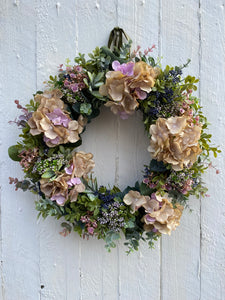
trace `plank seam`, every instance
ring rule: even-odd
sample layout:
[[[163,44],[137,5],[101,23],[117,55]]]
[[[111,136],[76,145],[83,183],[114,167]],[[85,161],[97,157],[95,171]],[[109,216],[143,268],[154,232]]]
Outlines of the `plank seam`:
[[[158,56],[161,57],[162,53],[162,37],[161,33],[162,19],[162,0],[159,0],[159,9],[158,26]],[[162,268],[162,238],[161,236],[159,245],[160,257],[160,267],[159,265],[160,273],[160,277],[159,294],[160,300],[162,300],[163,291],[163,287]]]
[[[3,251],[2,246],[2,215],[1,202],[2,204],[1,197],[1,190],[2,190],[0,187],[0,249],[1,259],[0,264],[1,280],[1,294],[3,298],[3,300],[5,299],[4,292],[4,284],[3,267],[3,260],[2,249]]]
[[[75,51],[77,56],[79,52],[79,35],[78,18],[78,12],[77,8],[78,6],[78,2],[79,1],[75,0],[75,30],[76,34],[75,41]],[[79,300],[82,300],[82,273],[81,264],[81,260],[82,244],[80,240],[79,241],[78,249],[79,253],[78,259],[79,263],[78,262],[79,269]]]
[[[37,1],[39,0],[36,0],[35,3],[35,19],[36,17],[35,30],[35,66],[36,70],[35,75],[35,89],[38,90],[38,63],[37,52],[38,46],[37,48],[38,39],[37,32],[38,28],[37,23],[38,11],[38,5]],[[40,287],[41,287],[42,283],[41,266],[41,246],[40,231],[39,232],[38,236],[39,242],[39,264],[38,268],[39,272],[39,300],[43,299],[42,298],[42,291]],[[39,225],[39,230],[40,230],[40,226]]]
[[[201,71],[202,65],[201,67],[202,49],[202,35],[201,31],[202,27],[201,12],[201,0],[199,0],[199,9],[198,13],[199,29],[199,49],[198,53],[199,59],[199,91],[200,105],[201,103],[201,79],[200,81],[201,75]],[[199,300],[201,300],[201,288],[202,284],[201,279],[201,273],[202,255],[202,225],[201,221],[202,215],[202,198],[201,195],[199,200],[200,202],[200,209],[199,214],[200,214],[199,218],[200,234],[199,238],[200,240],[199,259],[198,277],[200,282],[199,285]]]

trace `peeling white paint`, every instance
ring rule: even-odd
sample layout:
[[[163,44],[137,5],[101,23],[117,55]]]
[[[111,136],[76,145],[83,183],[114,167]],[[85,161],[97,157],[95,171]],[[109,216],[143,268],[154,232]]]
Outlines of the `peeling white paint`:
[[[15,4],[13,5],[18,7],[20,4],[20,0],[15,0],[13,4]]]
[[[61,5],[58,1],[56,4],[57,14],[59,17],[59,12]]]

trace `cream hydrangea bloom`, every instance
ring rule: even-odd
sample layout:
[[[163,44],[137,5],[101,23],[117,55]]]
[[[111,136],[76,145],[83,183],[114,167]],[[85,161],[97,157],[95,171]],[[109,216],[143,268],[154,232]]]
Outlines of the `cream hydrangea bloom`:
[[[93,154],[91,153],[86,153],[82,151],[78,151],[80,152],[75,152],[75,154],[73,156],[73,169],[72,176],[81,177],[86,177],[89,172],[94,168],[95,164],[95,163],[92,158],[93,158]]]
[[[154,193],[155,198],[149,200],[146,206],[153,208],[151,211],[147,210],[146,209],[147,214],[143,217],[142,221],[145,223],[144,228],[147,231],[152,231],[154,227],[154,229],[163,234],[167,234],[170,235],[172,230],[175,230],[176,228],[180,223],[180,219],[182,214],[183,208],[183,206],[177,203],[175,208],[174,208],[168,195],[166,194],[162,196],[156,193],[155,195]]]
[[[124,196],[123,201],[126,204],[131,206],[131,212],[133,213],[141,207],[145,208],[145,214],[142,219],[142,222],[146,224],[144,224],[144,231],[154,231],[165,234],[171,234],[171,231],[176,229],[179,224],[181,215],[184,207],[177,203],[175,208],[174,208],[168,195],[166,194],[162,196],[158,193],[154,194],[153,193],[151,197],[142,195],[137,191],[132,190]]]
[[[70,175],[64,174],[63,174],[59,176],[54,180],[53,181],[49,181],[49,179],[41,179],[40,182],[40,186],[41,190],[45,195],[47,198],[51,198],[53,196],[51,195],[59,194],[63,195],[66,198],[68,194],[68,186],[67,181],[71,180],[70,179]]]
[[[143,61],[135,63],[130,62],[120,66],[119,71],[111,71],[107,72],[106,76],[106,80],[105,84],[101,86],[99,90],[100,94],[104,96],[108,96],[111,100],[104,104],[108,107],[110,107],[113,113],[122,115],[124,114],[131,115],[139,105],[137,99],[145,99],[147,95],[151,90],[155,83],[155,80],[158,74],[158,68],[153,68],[144,62]],[[129,68],[133,66],[133,70],[129,69],[129,73],[126,73],[128,64]]]
[[[197,157],[201,152],[199,141],[201,134],[202,129],[201,125],[191,125],[188,116],[183,115],[179,117],[171,117],[167,119],[163,118],[157,118],[156,124],[150,125],[150,132],[151,136],[150,145],[148,148],[148,150],[151,154],[153,158],[163,162],[171,164],[173,169],[176,171],[180,171],[185,167],[190,168],[197,159]]]
[[[134,67],[134,75],[130,82],[129,87],[133,89],[139,88],[139,89],[148,93],[150,92],[155,83],[155,80],[159,73],[159,69],[158,68],[154,68],[142,61],[138,62],[137,62]]]
[[[82,133],[84,127],[87,121],[80,115],[77,121],[71,119],[65,109],[64,103],[59,97],[63,96],[56,89],[51,92],[46,92],[43,94],[39,94],[35,96],[35,100],[40,104],[37,110],[33,113],[31,118],[28,120],[28,124],[30,127],[30,133],[33,135],[38,135],[44,132],[44,140],[48,147],[55,147],[56,145],[68,143],[75,143],[80,139],[79,134]]]
[[[133,213],[138,210],[141,206],[144,206],[150,198],[148,197],[150,196],[144,196],[142,195],[137,191],[130,190],[124,197],[123,200],[124,203],[131,206],[132,213]]]
[[[81,178],[86,178],[87,174],[91,172],[95,165],[94,161],[92,160],[93,156],[91,153],[86,153],[81,151],[73,153],[73,158],[71,162],[69,168],[65,168],[64,172],[51,181],[48,179],[40,179],[40,188],[43,194],[48,198],[54,201],[55,200],[58,204],[63,206],[68,199],[72,202],[76,201],[79,193],[85,192],[85,185],[82,183]]]

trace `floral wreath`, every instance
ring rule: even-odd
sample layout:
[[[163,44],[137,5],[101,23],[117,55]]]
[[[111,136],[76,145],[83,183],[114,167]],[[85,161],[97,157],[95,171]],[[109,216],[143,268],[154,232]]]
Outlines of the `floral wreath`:
[[[36,208],[44,219],[49,216],[64,218],[62,235],[66,235],[74,230],[84,237],[94,236],[105,241],[108,250],[116,246],[116,241],[124,234],[129,251],[138,250],[140,240],[146,241],[151,248],[162,234],[170,234],[179,224],[183,209],[188,205],[189,195],[205,196],[207,189],[201,179],[202,173],[212,165],[209,156],[212,151],[215,157],[220,150],[210,144],[211,135],[205,132],[208,125],[206,117],[202,114],[198,99],[191,92],[197,90],[196,84],[199,80],[189,75],[182,79],[182,69],[187,67],[188,63],[180,67],[161,67],[160,60],[156,60],[150,55],[155,45],[141,53],[139,45],[136,51],[130,52],[131,42],[121,28],[115,28],[111,33],[108,47],[96,48],[86,61],[84,53],[75,58],[76,66],[71,66],[68,59],[65,69],[60,64],[58,76],[51,76],[47,83],[48,89],[43,92],[39,90],[27,106],[23,107],[16,99],[17,108],[23,112],[14,122],[22,129],[21,141],[8,149],[10,158],[19,162],[25,174],[24,180],[20,181],[16,178],[10,178],[10,183],[14,183],[17,189],[28,190],[40,196],[36,203]],[[97,181],[93,176],[92,171],[95,165],[92,154],[77,150],[81,144],[84,130],[94,117],[98,116],[103,105],[110,108],[113,113],[125,120],[137,110],[143,112],[143,122],[150,141],[148,149],[152,159],[149,165],[143,168],[144,177],[142,181],[129,186],[122,191],[116,186],[110,189],[103,186],[98,186]],[[124,37],[129,41],[122,45]]]

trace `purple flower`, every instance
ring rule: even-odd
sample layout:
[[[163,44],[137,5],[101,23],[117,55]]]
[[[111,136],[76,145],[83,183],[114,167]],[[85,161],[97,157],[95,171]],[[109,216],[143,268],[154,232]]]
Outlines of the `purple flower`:
[[[30,112],[31,113],[26,112],[24,115],[20,115],[18,118],[18,121],[27,121],[32,117],[32,113]]]
[[[147,96],[147,93],[143,91],[139,88],[136,88],[135,91],[137,95],[140,100],[144,100]]]
[[[151,195],[151,199],[157,200],[155,193],[152,193]]]
[[[74,92],[77,92],[79,90],[79,86],[78,83],[75,83],[70,85],[70,89]]]
[[[114,71],[119,71],[123,74],[129,76],[133,76],[134,63],[132,62],[125,63],[121,64],[117,61],[115,61],[112,63],[112,67]]]
[[[56,201],[57,203],[58,204],[62,206],[66,202],[66,198],[61,194],[56,194],[52,196],[51,199],[52,201]]]
[[[148,178],[144,178],[143,181],[143,183],[147,184],[145,185],[149,184],[149,179]]]
[[[68,168],[65,168],[65,170],[66,174],[71,175],[72,175],[73,170],[74,168],[72,163]]]
[[[89,234],[93,235],[94,233],[94,228],[92,227],[88,227],[87,229]]]
[[[64,114],[60,108],[55,108],[53,112],[51,113],[46,113],[46,114],[50,120],[51,120],[54,125],[61,125],[67,128],[68,126],[69,121],[70,123],[70,119],[66,116],[68,115]]]
[[[150,183],[149,186],[149,187],[153,189],[154,188],[158,185],[154,183]]]
[[[67,87],[71,86],[70,85],[70,82],[67,80],[64,81],[64,86]]]
[[[71,78],[75,78],[77,76],[73,73],[71,73],[70,76]]]
[[[46,143],[50,142],[55,145],[57,145],[59,142],[60,139],[61,138],[57,137],[54,139],[47,138],[44,134],[44,142]]]
[[[68,185],[70,186],[79,185],[81,182],[80,178],[76,177],[74,178],[73,178],[68,181],[67,182]]]
[[[77,72],[81,72],[83,70],[81,66],[76,66],[76,68],[75,68]]]
[[[150,216],[151,215],[146,215],[146,217],[145,217],[147,222],[155,222],[156,219],[155,218]]]

